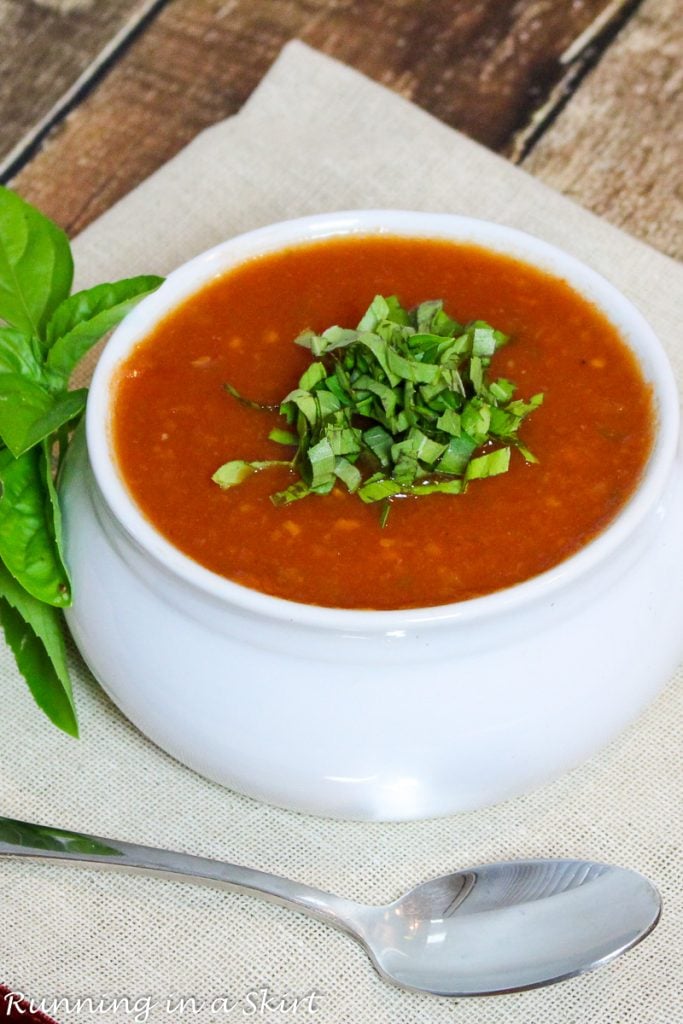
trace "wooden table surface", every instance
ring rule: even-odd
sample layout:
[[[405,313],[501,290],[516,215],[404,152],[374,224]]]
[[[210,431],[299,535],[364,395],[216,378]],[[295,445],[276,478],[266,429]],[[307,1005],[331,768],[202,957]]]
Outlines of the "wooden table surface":
[[[683,257],[683,0],[194,0],[0,0],[0,26],[5,44],[0,55],[0,177],[75,234],[181,148],[202,128],[239,110],[288,39],[298,37],[401,93],[439,118],[499,152],[564,193],[672,256]]]

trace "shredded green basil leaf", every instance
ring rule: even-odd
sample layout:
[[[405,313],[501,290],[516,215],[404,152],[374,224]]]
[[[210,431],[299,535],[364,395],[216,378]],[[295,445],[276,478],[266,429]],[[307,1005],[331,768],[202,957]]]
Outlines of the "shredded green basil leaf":
[[[300,479],[271,498],[279,506],[316,494],[328,494],[338,482],[366,503],[380,503],[380,523],[386,525],[393,498],[464,493],[469,482],[507,472],[514,447],[529,464],[538,461],[517,435],[524,418],[543,404],[542,393],[525,400],[513,399],[516,385],[504,378],[489,381],[488,372],[492,357],[509,338],[482,320],[462,325],[445,313],[442,300],[429,300],[407,311],[395,295],[375,297],[355,329],[333,325],[319,334],[307,329],[294,342],[310,350],[314,358],[294,388],[278,406],[288,429],[274,428],[267,437],[279,443],[297,446],[292,463],[230,461],[218,469],[212,479],[223,488],[232,487],[256,471],[275,465],[290,465]],[[231,384],[224,385],[229,394],[253,408],[274,408],[241,396]]]
[[[270,431],[268,438],[282,445],[298,445],[298,437],[290,431],[277,428]]]
[[[502,448],[472,459],[468,464],[465,471],[465,480],[481,479],[501,474],[508,471],[510,460],[510,448]]]
[[[222,465],[212,476],[212,480],[223,489],[227,489],[240,483],[256,472],[279,465],[291,466],[290,462],[278,460],[255,461],[249,462],[241,460],[233,460]]]

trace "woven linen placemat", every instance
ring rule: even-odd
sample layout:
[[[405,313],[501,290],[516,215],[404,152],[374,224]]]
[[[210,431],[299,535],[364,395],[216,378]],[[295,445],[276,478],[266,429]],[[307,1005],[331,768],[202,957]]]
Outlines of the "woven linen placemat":
[[[271,808],[207,782],[157,749],[133,728],[102,694],[74,653],[72,663],[83,739],[75,742],[57,731],[35,708],[7,650],[1,649],[0,813],[231,860],[289,876],[362,901],[387,902],[415,882],[461,866],[523,856],[573,856],[612,861],[644,871],[660,886],[666,905],[662,924],[645,943],[605,969],[551,988],[481,1000],[444,1000],[402,992],[379,981],[363,952],[350,939],[311,920],[244,897],[174,883],[19,861],[0,862],[0,981],[33,997],[60,1020],[216,1021],[246,1018],[406,1024],[454,1021],[505,1024],[671,1024],[680,1019],[683,930],[679,868],[682,812],[680,790],[681,674],[635,724],[603,753],[544,789],[495,807],[428,822],[393,824],[333,822]],[[139,272],[164,272],[227,236],[276,220],[333,209],[381,206],[466,213],[518,226],[558,244],[592,264],[632,298],[657,329],[682,379],[683,268],[607,224],[355,72],[295,43],[289,45],[240,114],[212,128],[83,233],[74,246],[80,285]],[[300,996],[299,1010],[285,1014],[278,998]]]

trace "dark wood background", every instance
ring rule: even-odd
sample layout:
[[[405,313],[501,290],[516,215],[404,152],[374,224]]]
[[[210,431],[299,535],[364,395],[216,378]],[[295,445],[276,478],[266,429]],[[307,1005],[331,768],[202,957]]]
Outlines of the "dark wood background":
[[[0,26],[5,44],[0,55],[0,180],[15,187],[74,234],[171,156],[204,127],[238,110],[288,39],[297,37],[361,70],[591,208],[673,256],[683,256],[683,0],[313,0],[0,0]]]

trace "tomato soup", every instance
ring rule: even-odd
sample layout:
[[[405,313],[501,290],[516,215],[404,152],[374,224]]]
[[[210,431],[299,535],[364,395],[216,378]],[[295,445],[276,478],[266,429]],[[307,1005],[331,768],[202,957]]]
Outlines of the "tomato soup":
[[[336,239],[294,247],[248,261],[215,280],[170,313],[122,364],[115,384],[112,431],[116,460],[129,492],[146,517],[173,545],[207,568],[245,586],[291,600],[325,606],[364,609],[392,609],[433,606],[491,593],[533,577],[577,552],[609,524],[637,486],[652,446],[655,420],[652,395],[634,357],[607,319],[563,281],[522,263],[477,247],[432,240],[380,236]],[[272,428],[285,425],[278,413],[247,407],[224,390],[227,381],[243,395],[265,404],[277,403],[292,390],[313,357],[292,341],[306,327],[319,332],[333,324],[354,328],[375,294],[397,295],[406,309],[428,299],[444,299],[446,312],[459,321],[484,320],[511,337],[494,357],[489,377],[506,377],[517,385],[516,398],[544,393],[544,403],[521,425],[520,438],[539,460],[531,465],[514,450],[507,474],[470,482],[465,494],[394,498],[385,528],[377,511],[340,485],[327,495],[315,495],[278,508],[269,497],[298,479],[288,467],[274,467],[254,474],[230,490],[221,490],[210,477],[227,460],[282,460],[284,448],[267,437]]]

